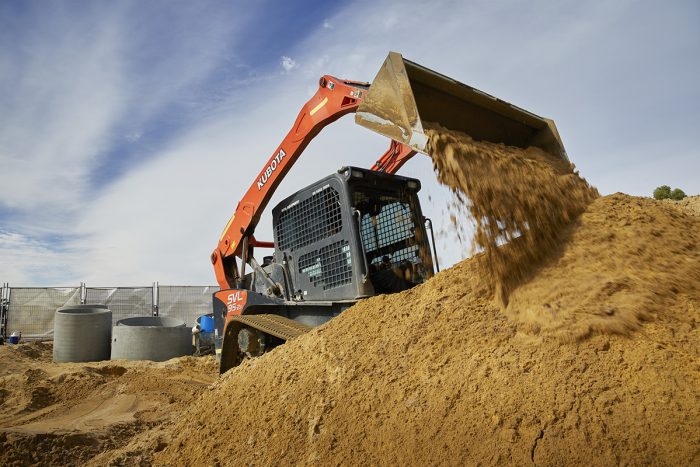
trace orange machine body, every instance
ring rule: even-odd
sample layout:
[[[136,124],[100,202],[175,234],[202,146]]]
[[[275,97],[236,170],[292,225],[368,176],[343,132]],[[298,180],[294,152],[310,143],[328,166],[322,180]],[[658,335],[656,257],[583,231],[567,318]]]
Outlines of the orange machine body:
[[[263,242],[256,240],[253,234],[261,215],[278,186],[309,143],[323,128],[346,114],[355,112],[369,88],[369,84],[355,81],[342,80],[326,74],[319,81],[319,89],[312,98],[308,100],[299,113],[293,126],[282,142],[273,153],[239,203],[220,237],[218,245],[210,257],[214,267],[217,281],[221,290],[238,288],[240,275],[237,270],[236,257],[242,258],[244,264],[252,253],[254,247],[273,248],[273,242]],[[394,174],[410,158],[415,154],[414,150],[399,142],[391,141],[390,147],[371,169]],[[228,295],[223,301],[228,304]]]

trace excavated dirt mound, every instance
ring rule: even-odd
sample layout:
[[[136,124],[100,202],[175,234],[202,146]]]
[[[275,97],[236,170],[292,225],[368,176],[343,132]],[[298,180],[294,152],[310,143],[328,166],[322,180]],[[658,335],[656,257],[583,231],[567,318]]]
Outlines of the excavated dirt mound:
[[[676,207],[680,210],[689,213],[696,216],[700,216],[700,195],[693,196],[688,196],[679,201],[669,200],[663,200],[666,202]]]
[[[694,196],[690,196],[683,199],[678,202],[678,203],[682,208],[696,216],[700,216],[700,195],[696,195]]]
[[[367,299],[321,327],[227,373],[190,408],[201,416],[200,426],[182,417],[157,434],[167,447],[153,456],[156,464],[209,464],[264,465],[282,464],[447,465],[495,464],[596,465],[625,464],[697,465],[700,459],[700,281],[699,220],[664,203],[619,194],[596,199],[581,217],[567,228],[564,244],[541,267],[540,273],[514,291],[505,313],[482,280],[477,260],[466,261],[441,273],[423,285],[403,293]],[[154,441],[145,436],[139,445],[152,450]]]
[[[0,465],[73,465],[91,460],[96,465],[104,465],[109,462],[136,464],[140,462],[150,463],[150,453],[122,449],[135,435],[183,413],[187,405],[216,379],[216,365],[213,357],[199,359],[185,357],[162,363],[118,361],[99,362],[84,364],[56,364],[52,362],[52,348],[50,344],[33,343],[0,346]],[[158,448],[157,440],[152,452]]]
[[[536,333],[542,330],[567,340],[578,340],[596,332],[628,334],[647,320],[663,321],[668,319],[667,309],[686,297],[695,293],[700,285],[700,274],[698,270],[698,242],[700,235],[696,218],[653,200],[616,194],[606,198],[563,232],[563,243],[553,252],[548,264],[544,265],[528,283],[522,285],[511,294],[507,313]],[[666,322],[671,330],[682,324]],[[607,204],[608,209],[600,209]]]

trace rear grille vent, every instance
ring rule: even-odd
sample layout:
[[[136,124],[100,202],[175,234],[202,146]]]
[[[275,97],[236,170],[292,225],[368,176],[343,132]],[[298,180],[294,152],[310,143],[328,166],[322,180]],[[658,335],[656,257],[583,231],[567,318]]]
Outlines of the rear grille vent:
[[[306,274],[314,287],[322,286],[325,291],[332,288],[352,282],[352,261],[349,242],[346,240],[333,243],[318,250],[307,253],[301,256],[298,264],[300,273]]]
[[[337,191],[329,186],[325,186],[309,198],[283,208],[280,214],[277,232],[278,249],[292,251],[333,235],[341,231],[342,225],[340,197]]]

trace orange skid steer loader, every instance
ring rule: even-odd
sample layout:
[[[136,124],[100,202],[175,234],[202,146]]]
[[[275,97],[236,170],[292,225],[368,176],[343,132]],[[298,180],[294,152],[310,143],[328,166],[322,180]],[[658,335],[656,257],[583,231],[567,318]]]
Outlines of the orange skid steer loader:
[[[434,122],[446,128],[467,133],[474,139],[520,147],[536,146],[557,157],[567,157],[553,121],[538,116],[405,59],[400,54],[391,52],[371,84],[340,79],[327,75],[320,78],[318,91],[303,107],[287,136],[274,151],[237,206],[210,258],[221,290],[213,295],[213,312],[218,332],[224,336],[219,365],[222,373],[237,365],[245,358],[254,357],[333,318],[362,298],[405,290],[432,277],[438,268],[431,222],[423,216],[418,197],[421,186],[418,180],[395,175],[405,162],[418,152],[426,153],[427,138],[424,132],[424,122]],[[349,113],[355,113],[355,122],[391,139],[388,150],[370,168],[344,167],[286,198],[272,209],[274,241],[258,241],[254,235],[256,226],[272,195],[311,140],[326,126]],[[255,247],[275,249],[260,265],[254,258]]]

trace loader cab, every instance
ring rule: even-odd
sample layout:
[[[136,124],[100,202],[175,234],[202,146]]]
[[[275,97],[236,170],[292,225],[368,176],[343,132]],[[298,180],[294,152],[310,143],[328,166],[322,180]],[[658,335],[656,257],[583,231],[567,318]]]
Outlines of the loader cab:
[[[419,180],[353,167],[343,167],[335,173],[285,199],[273,209],[274,240],[275,244],[274,263],[283,266],[287,280],[286,295],[294,301],[326,301],[353,300],[378,294],[402,291],[433,276],[433,263],[418,196],[420,185]]]

